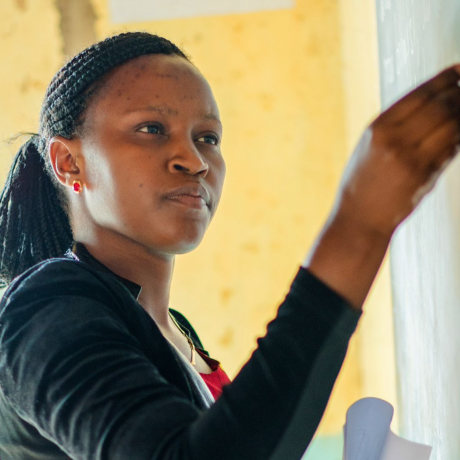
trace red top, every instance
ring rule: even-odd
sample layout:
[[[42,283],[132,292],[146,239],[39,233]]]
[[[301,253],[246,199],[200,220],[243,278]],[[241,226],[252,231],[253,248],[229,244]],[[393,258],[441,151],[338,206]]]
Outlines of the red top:
[[[216,401],[222,393],[223,387],[231,382],[229,378],[224,371],[220,365],[219,361],[213,359],[207,356],[203,353],[198,350],[196,350],[207,364],[209,365],[213,372],[209,374],[200,374],[213,396]]]

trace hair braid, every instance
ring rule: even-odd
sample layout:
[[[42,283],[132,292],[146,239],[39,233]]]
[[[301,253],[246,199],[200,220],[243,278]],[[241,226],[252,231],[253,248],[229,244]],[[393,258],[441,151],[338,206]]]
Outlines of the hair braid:
[[[143,32],[131,32],[113,36],[95,44],[79,53],[58,71],[48,87],[42,106],[40,116],[39,134],[35,135],[22,146],[15,158],[0,198],[0,287],[10,283],[12,279],[30,267],[41,261],[51,257],[61,256],[72,243],[72,234],[63,187],[56,180],[47,156],[47,148],[52,137],[61,136],[70,139],[78,134],[78,129],[82,124],[85,111],[105,81],[103,77],[111,70],[131,59],[148,54],[176,55],[188,60],[187,56],[175,45],[162,37]]]
[[[78,55],[56,74],[47,92],[42,109],[42,122],[40,126],[40,134],[45,138],[50,138],[58,134],[68,137],[73,135],[80,117],[86,108],[88,101],[88,95],[85,91],[110,70],[130,59],[147,54],[175,54],[187,59],[185,55],[178,47],[162,37],[141,32],[124,33],[95,44]],[[90,97],[94,94],[90,92]]]
[[[72,241],[71,232],[66,213],[59,202],[56,188],[48,174],[44,172],[44,160],[38,151],[34,137],[21,147],[12,166],[0,199],[0,238],[2,250],[0,260],[0,281],[2,285],[6,284],[15,276],[36,263],[48,257],[63,255],[56,250],[49,230],[50,226],[45,224],[45,219],[50,210],[60,214],[60,219],[66,221],[67,229],[59,238],[69,246]],[[47,208],[43,209],[45,200]]]

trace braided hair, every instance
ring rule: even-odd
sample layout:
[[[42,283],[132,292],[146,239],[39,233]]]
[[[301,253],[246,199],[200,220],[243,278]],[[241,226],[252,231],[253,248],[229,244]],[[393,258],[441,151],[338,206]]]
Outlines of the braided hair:
[[[39,133],[31,137],[20,149],[15,158],[0,197],[0,288],[9,284],[13,278],[37,263],[48,258],[62,256],[72,243],[73,239],[65,193],[55,177],[50,162],[47,158],[47,148],[52,137],[61,136],[70,139],[79,135],[79,130],[84,120],[85,111],[98,92],[103,86],[109,71],[131,59],[148,54],[176,55],[188,60],[187,56],[175,45],[162,37],[143,32],[131,32],[113,36],[95,44],[78,54],[56,73],[47,90],[42,106],[40,117]]]

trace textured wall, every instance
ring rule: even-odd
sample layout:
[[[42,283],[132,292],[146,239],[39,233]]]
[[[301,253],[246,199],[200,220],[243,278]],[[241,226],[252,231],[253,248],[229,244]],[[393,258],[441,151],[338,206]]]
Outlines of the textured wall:
[[[458,332],[460,321],[460,259],[460,207],[457,200],[460,195],[460,164],[458,160],[447,172],[434,191],[396,235],[391,247],[398,385],[401,433],[411,439],[434,445],[432,460],[460,459],[460,385],[459,364],[460,336]],[[378,19],[382,102],[387,107],[395,98],[444,67],[460,59],[460,5],[457,1],[443,0],[381,0],[378,4]]]
[[[62,59],[61,50],[62,43],[59,31],[59,15],[53,6],[53,0],[1,0],[0,5],[0,142],[1,149],[0,162],[0,180],[2,184],[11,161],[12,156],[18,143],[9,145],[2,142],[21,131],[36,131],[38,116],[42,99],[48,83],[57,69]]]

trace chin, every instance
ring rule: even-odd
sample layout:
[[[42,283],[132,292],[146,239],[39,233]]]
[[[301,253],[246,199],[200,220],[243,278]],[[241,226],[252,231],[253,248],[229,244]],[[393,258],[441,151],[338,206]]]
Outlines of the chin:
[[[173,238],[172,235],[165,235],[161,242],[157,239],[149,242],[148,246],[154,251],[160,251],[166,254],[174,255],[185,254],[189,253],[195,249],[199,246],[205,234],[200,233],[195,235],[188,235],[185,237],[182,235]]]
[[[172,245],[170,253],[178,255],[182,254],[186,254],[191,252],[197,248],[200,244],[203,238],[199,238],[201,239],[190,241],[182,241],[179,243]]]
[[[171,254],[185,254],[191,252],[199,246],[203,239],[208,227],[209,222],[192,225],[187,222],[176,226],[170,226],[169,230],[164,236],[165,246],[169,248]]]
[[[174,255],[185,254],[191,252],[199,246],[203,239],[210,222],[197,222],[168,220],[164,219],[165,224],[161,228],[156,221],[155,225],[149,226],[144,223],[142,232],[133,232],[134,239],[154,252],[160,252],[165,254]]]

